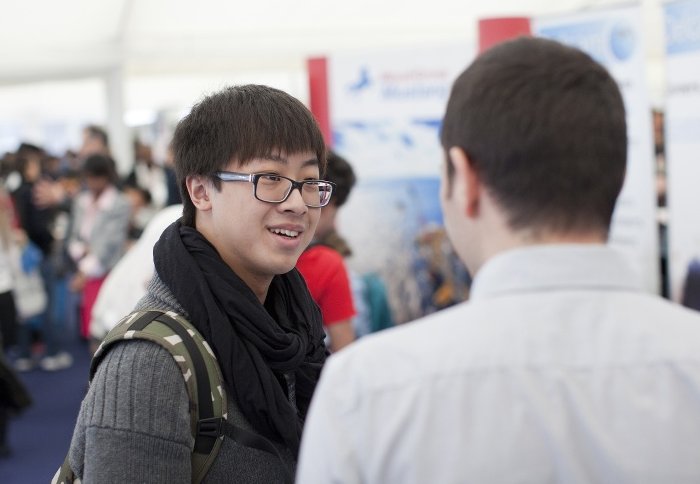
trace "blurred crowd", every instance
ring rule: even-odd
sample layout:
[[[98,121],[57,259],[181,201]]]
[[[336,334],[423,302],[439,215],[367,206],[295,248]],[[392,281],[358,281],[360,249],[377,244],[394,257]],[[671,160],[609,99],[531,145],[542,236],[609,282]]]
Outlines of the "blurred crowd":
[[[4,285],[0,287],[3,346],[17,371],[27,371],[39,366],[46,371],[60,370],[72,364],[71,354],[66,350],[66,339],[78,333],[84,339],[89,339],[90,314],[100,288],[107,275],[130,246],[137,240],[147,224],[161,208],[181,202],[171,159],[155,160],[150,146],[138,140],[134,142],[134,161],[128,174],[120,176],[110,150],[108,134],[101,127],[92,125],[84,127],[82,144],[77,151],[68,151],[59,157],[32,143],[21,143],[15,152],[5,154],[0,164],[0,195],[2,202],[2,266],[0,271]]]

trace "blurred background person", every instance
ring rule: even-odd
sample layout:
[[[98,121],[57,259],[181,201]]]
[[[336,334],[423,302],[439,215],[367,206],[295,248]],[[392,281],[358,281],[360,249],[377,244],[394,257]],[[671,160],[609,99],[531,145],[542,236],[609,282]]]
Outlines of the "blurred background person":
[[[154,206],[150,191],[139,186],[127,183],[122,186],[122,191],[128,200],[131,207],[128,230],[127,243],[129,246],[138,240],[149,222],[158,211]]]
[[[174,205],[182,203],[179,186],[177,182],[175,169],[174,166],[174,156],[172,147],[172,143],[169,143],[166,150],[166,153],[163,165],[168,195],[166,203],[167,206]]]
[[[2,343],[2,349],[6,351],[17,342],[17,311],[13,291],[15,287],[15,277],[14,273],[17,260],[19,256],[16,244],[17,229],[12,200],[2,184],[0,184],[0,339]]]
[[[124,180],[124,184],[128,186],[137,187],[150,193],[151,203],[156,211],[164,207],[168,202],[168,187],[164,168],[155,161],[152,151],[150,146],[136,139],[134,143],[134,154],[135,152],[133,167],[131,171]]]
[[[81,172],[83,164],[87,157],[94,155],[101,155],[106,157],[112,164],[112,169],[116,176],[116,164],[110,155],[109,138],[106,131],[102,128],[96,125],[90,125],[86,126],[83,130],[82,135],[82,143],[76,155],[72,157],[72,152],[66,152],[66,161],[69,165],[65,170]],[[72,203],[71,194],[66,192],[63,185],[50,178],[44,178],[36,183],[32,191],[33,198],[36,205],[43,208],[56,207],[63,207],[64,209]]]
[[[51,260],[55,240],[52,229],[57,213],[56,206],[43,206],[37,203],[33,195],[34,188],[40,183],[44,176],[42,170],[45,153],[41,147],[22,142],[17,152],[17,170],[21,177],[21,184],[12,194],[14,204],[20,226],[28,239],[21,245],[22,268],[27,275],[26,282],[31,285],[22,288],[19,298],[18,305],[22,323],[19,328],[18,343],[18,358],[15,362],[15,367],[21,371],[31,370],[38,362],[45,370],[57,370],[71,365],[70,356],[58,341],[61,337],[61,321],[57,321],[52,310],[55,301],[52,297],[56,279],[56,275]],[[41,277],[44,286],[34,288],[35,270]]]
[[[78,158],[79,162],[84,160],[91,155],[101,155],[111,159],[111,155],[109,143],[109,138],[107,132],[101,127],[93,124],[89,124],[83,129],[82,138],[82,144],[78,152]]]
[[[118,323],[123,316],[133,310],[140,299],[146,295],[148,284],[155,272],[153,257],[153,248],[166,227],[181,217],[182,213],[182,204],[168,206],[158,212],[148,223],[139,237],[108,274],[100,289],[91,313],[90,331],[91,353],[93,353],[106,334]]]
[[[13,203],[1,182],[0,184],[0,458],[9,456],[11,451],[8,440],[8,430],[10,418],[13,413],[25,409],[29,404],[31,399],[27,391],[15,375],[7,361],[6,354],[7,350],[15,344],[18,320],[14,294],[19,268],[19,252],[15,239],[20,236],[21,230],[15,225]]]
[[[331,200],[328,205],[322,208],[318,225],[311,244],[302,254],[297,263],[297,267],[305,279],[313,298],[321,309],[325,329],[329,339],[328,345],[334,353],[356,340],[353,319],[356,313],[350,279],[344,258],[352,254],[350,247],[336,229],[336,219],[339,208],[345,203],[356,180],[353,170],[349,163],[330,150],[324,179],[335,184]]]
[[[68,237],[67,246],[68,252],[77,267],[70,283],[71,289],[81,294],[80,311],[80,336],[86,340],[89,336],[89,326],[91,310],[100,287],[110,269],[117,263],[125,249],[130,213],[130,206],[128,201],[115,185],[116,176],[113,160],[103,155],[90,155],[84,162],[82,172],[87,189],[80,193],[76,198],[73,205],[71,230]]]

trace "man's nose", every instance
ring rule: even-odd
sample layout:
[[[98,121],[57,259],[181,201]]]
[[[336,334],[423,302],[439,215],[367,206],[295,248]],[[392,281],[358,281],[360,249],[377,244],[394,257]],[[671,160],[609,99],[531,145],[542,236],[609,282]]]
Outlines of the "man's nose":
[[[302,195],[302,186],[292,187],[291,191],[286,200],[282,204],[286,210],[292,210],[298,213],[305,213],[308,209]]]

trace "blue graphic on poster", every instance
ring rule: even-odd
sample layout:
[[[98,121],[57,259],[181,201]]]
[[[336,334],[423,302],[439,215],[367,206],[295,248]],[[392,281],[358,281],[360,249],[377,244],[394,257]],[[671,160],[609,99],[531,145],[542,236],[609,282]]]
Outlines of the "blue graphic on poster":
[[[613,26],[610,35],[610,43],[612,52],[619,61],[624,61],[630,58],[633,54],[636,47],[636,37],[634,29],[626,22],[622,21]]]
[[[666,52],[670,55],[700,50],[700,2],[693,0],[687,0],[685,1],[670,2],[664,6],[666,43]]]
[[[667,87],[666,110],[665,148],[667,172],[668,241],[670,292],[673,299],[695,309],[700,309],[700,228],[696,222],[700,196],[697,186],[700,179],[700,165],[698,159],[700,124],[700,0],[684,0],[664,4],[666,35],[666,83]]]
[[[537,32],[538,36],[546,37],[578,48],[586,52],[600,63],[607,64],[611,62],[622,62],[632,58],[638,46],[637,35],[633,26],[625,19],[612,22],[606,18],[589,21],[573,21],[556,25],[550,25],[540,28]]]

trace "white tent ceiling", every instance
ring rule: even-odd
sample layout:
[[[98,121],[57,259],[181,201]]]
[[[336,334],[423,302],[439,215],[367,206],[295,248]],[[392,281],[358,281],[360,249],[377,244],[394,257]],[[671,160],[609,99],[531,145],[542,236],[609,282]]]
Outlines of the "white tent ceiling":
[[[357,0],[342,2],[324,0],[247,0],[64,0],[57,2],[46,0],[3,1],[0,12],[3,27],[0,31],[0,83],[7,84],[47,79],[78,77],[101,73],[120,64],[127,75],[195,72],[205,70],[254,70],[299,68],[310,55],[334,53],[339,50],[419,45],[428,43],[461,42],[471,45],[475,42],[477,19],[486,17],[519,15],[532,16],[573,11],[621,3],[617,1],[573,0]],[[662,57],[660,0],[642,0],[649,55],[652,62]]]
[[[89,121],[107,125],[118,160],[131,160],[128,128],[129,119],[185,109],[205,92],[229,83],[259,82],[284,89],[303,100],[309,99],[305,79],[305,62],[309,57],[349,51],[463,43],[470,50],[477,43],[477,23],[480,18],[511,16],[533,17],[620,5],[620,0],[358,0],[341,2],[325,0],[61,0],[0,0],[0,151],[11,150],[21,138],[48,145],[58,152],[79,142],[80,127]],[[643,9],[651,98],[656,105],[663,101],[663,45],[661,0],[640,0]]]

